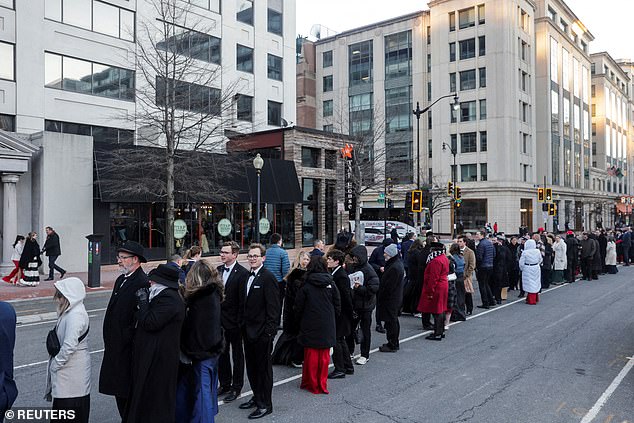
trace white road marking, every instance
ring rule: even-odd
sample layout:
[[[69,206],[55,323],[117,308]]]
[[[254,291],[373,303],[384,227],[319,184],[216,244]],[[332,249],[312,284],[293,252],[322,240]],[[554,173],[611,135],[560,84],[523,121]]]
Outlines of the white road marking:
[[[56,312],[50,312],[48,313],[38,314],[36,315],[18,316],[17,321],[17,328],[20,328],[45,324],[53,322],[57,320]],[[100,309],[87,310],[87,313],[89,313],[89,317],[96,317],[96,315],[91,313],[101,312],[106,310],[106,308],[98,308]],[[41,320],[39,321],[33,322],[33,320]],[[21,323],[25,321],[29,323]]]
[[[41,361],[27,364],[14,367],[14,371],[19,369],[28,368],[43,364],[47,364],[49,360],[44,360],[46,361]],[[90,354],[95,354],[100,353],[104,351],[104,349],[100,349],[100,350],[91,351]]]
[[[576,314],[576,312],[572,312],[574,313],[571,313],[545,327],[544,329],[548,329],[554,326],[571,317]]]
[[[580,423],[590,423],[597,416],[601,409],[609,399],[619,385],[634,366],[634,357],[630,357],[629,361],[623,368],[597,401],[594,405],[583,418]]]

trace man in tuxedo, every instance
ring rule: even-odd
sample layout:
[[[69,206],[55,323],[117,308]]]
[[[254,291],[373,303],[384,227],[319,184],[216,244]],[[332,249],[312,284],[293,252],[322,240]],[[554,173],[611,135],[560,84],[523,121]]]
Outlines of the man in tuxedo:
[[[236,262],[239,252],[239,245],[234,241],[228,241],[223,244],[220,251],[220,259],[223,264],[216,269],[222,277],[225,290],[225,296],[221,306],[221,318],[225,341],[225,349],[219,358],[218,367],[220,387],[218,396],[229,394],[224,398],[224,402],[232,402],[240,395],[244,379],[244,357],[240,325],[244,308],[244,297],[243,293],[249,276],[249,271]]]
[[[256,408],[248,415],[249,419],[258,419],[272,413],[272,396],[273,378],[271,354],[272,350],[272,341],[276,334],[280,319],[280,300],[278,282],[273,273],[263,267],[266,250],[262,244],[250,244],[248,258],[250,272],[244,291],[244,310],[242,324],[247,375],[254,394],[248,402],[241,404],[238,408],[245,409]]]

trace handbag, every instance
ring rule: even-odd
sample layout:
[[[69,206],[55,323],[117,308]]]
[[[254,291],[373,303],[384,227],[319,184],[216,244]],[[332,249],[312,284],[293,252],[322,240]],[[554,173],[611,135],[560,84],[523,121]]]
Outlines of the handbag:
[[[361,330],[360,325],[359,326],[358,324],[353,333],[355,342],[358,345],[362,344],[362,343],[364,339],[363,331]]]
[[[48,332],[46,340],[46,347],[48,352],[51,357],[55,357],[61,349],[61,345],[56,331],[57,324],[53,329]],[[80,343],[88,334],[90,328],[89,326],[85,333],[78,338],[78,343]]]

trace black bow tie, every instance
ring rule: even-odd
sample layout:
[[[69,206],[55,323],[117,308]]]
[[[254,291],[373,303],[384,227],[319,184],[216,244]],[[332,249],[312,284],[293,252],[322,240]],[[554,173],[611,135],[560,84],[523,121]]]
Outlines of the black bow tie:
[[[255,277],[256,275],[256,273],[254,272],[250,272],[250,277]]]
[[[223,269],[224,272],[230,271],[230,267],[226,267],[226,265]]]

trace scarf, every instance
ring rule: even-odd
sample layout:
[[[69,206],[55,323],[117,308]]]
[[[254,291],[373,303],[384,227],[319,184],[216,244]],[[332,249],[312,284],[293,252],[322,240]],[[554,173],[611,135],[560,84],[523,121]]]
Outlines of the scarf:
[[[442,250],[431,250],[429,254],[426,261],[426,264],[430,263],[433,259],[439,256],[444,254],[444,251]]]
[[[169,287],[166,286],[158,283],[154,283],[149,289],[149,301],[152,301],[154,297],[156,297],[158,294]]]

